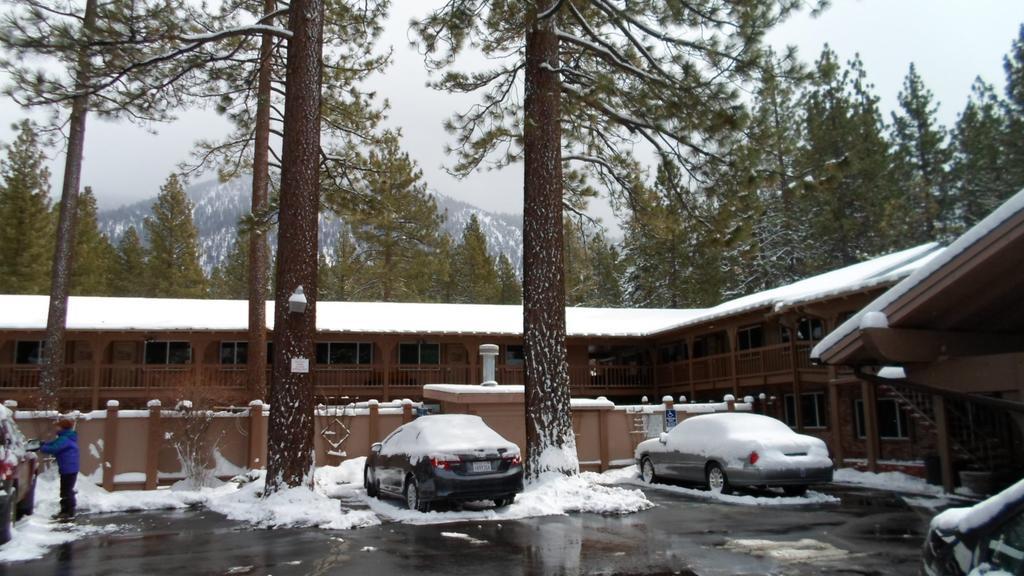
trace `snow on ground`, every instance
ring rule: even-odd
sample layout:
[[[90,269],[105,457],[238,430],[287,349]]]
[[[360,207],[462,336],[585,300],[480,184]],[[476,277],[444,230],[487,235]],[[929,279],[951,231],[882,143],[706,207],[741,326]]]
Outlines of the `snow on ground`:
[[[500,509],[494,508],[490,501],[468,503],[460,510],[433,510],[425,513],[407,510],[402,500],[387,498],[379,499],[368,497],[363,491],[358,494],[376,514],[391,521],[420,525],[441,524],[468,521],[491,521],[510,520],[541,516],[562,515],[574,512],[585,512],[603,514],[627,514],[654,507],[641,491],[614,486],[608,486],[603,475],[586,472],[574,477],[567,477],[557,473],[549,473],[536,482],[527,484],[524,491],[518,495],[512,504]]]
[[[940,497],[944,495],[942,486],[928,484],[924,479],[900,472],[884,472],[876,473],[861,471],[851,468],[842,468],[834,471],[833,482],[841,484],[847,484],[880,489],[890,491],[907,493],[919,495]]]
[[[730,504],[753,506],[785,506],[832,503],[837,503],[841,500],[834,496],[810,490],[804,496],[764,496],[749,494],[730,494],[714,493],[707,490],[660,483],[646,484],[639,476],[637,467],[633,465],[625,468],[609,471],[601,475],[604,482],[612,484],[623,484],[641,486],[645,488],[663,491],[703,500],[712,500]]]
[[[779,541],[756,539],[737,539],[728,541],[723,547],[727,549],[760,557],[766,557],[783,562],[799,562],[839,560],[846,558],[850,555],[848,551],[840,549],[828,543],[812,539],[802,539],[795,541]]]

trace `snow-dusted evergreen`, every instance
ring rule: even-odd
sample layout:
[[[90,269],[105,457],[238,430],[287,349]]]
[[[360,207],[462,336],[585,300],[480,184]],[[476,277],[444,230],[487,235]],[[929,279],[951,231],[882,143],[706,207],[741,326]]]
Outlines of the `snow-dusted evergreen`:
[[[187,193],[193,205],[193,220],[199,233],[200,263],[208,275],[214,267],[224,263],[234,240],[239,219],[248,212],[251,199],[251,178],[247,176],[222,183],[212,180],[188,186]],[[522,269],[522,216],[517,214],[493,213],[436,193],[438,211],[446,217],[443,227],[450,236],[458,239],[471,216],[476,215],[492,256],[505,253],[517,271]],[[114,209],[101,211],[99,215],[100,230],[116,245],[128,228],[133,226],[141,232],[143,219],[150,214],[154,197]],[[330,263],[335,259],[336,240],[342,228],[342,222],[333,214],[323,212],[320,216],[320,250]],[[276,242],[272,234],[271,243]]]

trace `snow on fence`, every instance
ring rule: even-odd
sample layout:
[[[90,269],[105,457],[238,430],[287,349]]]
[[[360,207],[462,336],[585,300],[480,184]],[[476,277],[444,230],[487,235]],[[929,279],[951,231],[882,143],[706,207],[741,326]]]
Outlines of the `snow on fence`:
[[[146,410],[120,410],[117,401],[109,401],[105,410],[73,413],[80,447],[82,474],[106,489],[152,489],[184,480],[197,481],[196,470],[201,478],[215,477],[225,479],[265,466],[269,406],[254,400],[249,406],[215,410],[197,410],[184,401],[171,408],[152,400]],[[632,464],[635,445],[664,430],[667,410],[676,410],[678,420],[695,413],[750,409],[750,404],[730,401],[708,404],[617,405],[605,399],[572,399],[573,424],[581,468],[600,471]],[[423,404],[405,400],[382,403],[374,400],[340,406],[316,406],[314,443],[316,463],[335,465],[346,459],[368,455],[371,444],[381,440],[402,424],[412,420]],[[522,401],[510,408],[483,404],[445,412],[478,413],[493,429],[522,447],[526,446]],[[14,410],[17,423],[28,438],[50,439],[53,435],[57,412]]]

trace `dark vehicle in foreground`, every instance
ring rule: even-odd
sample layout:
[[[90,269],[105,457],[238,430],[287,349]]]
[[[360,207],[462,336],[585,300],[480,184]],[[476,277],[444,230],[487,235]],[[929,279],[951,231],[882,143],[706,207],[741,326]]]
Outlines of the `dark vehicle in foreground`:
[[[998,494],[971,507],[949,509],[932,518],[923,551],[924,572],[931,576],[960,576],[968,574],[987,574],[991,576],[1024,575],[1024,479]]]
[[[14,421],[12,412],[6,406],[0,406],[0,544],[5,543],[11,539],[11,527],[17,519],[33,513],[34,507],[36,477],[38,473],[37,456],[33,450],[38,449],[38,443],[26,441]]]
[[[404,499],[409,509],[425,512],[435,503],[491,500],[499,507],[509,505],[523,488],[523,470],[519,448],[488,427],[480,417],[469,415],[430,415],[421,417],[396,429],[381,442],[373,444],[364,469],[364,486],[370,496],[388,495]]]
[[[659,478],[702,484],[714,492],[726,492],[732,487],[782,487],[787,495],[803,495],[810,484],[832,482],[833,465],[824,442],[814,437],[795,433],[787,425],[776,419],[762,415],[740,412],[691,415],[661,437],[640,442],[635,451],[635,459],[643,481],[650,483]]]

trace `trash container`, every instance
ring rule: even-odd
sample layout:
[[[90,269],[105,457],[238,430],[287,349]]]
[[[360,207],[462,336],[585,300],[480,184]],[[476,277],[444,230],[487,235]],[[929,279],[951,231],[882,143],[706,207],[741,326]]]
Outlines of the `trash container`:
[[[925,455],[924,460],[926,475],[926,480],[928,484],[937,485],[942,485],[942,478],[941,459],[937,453]]]

